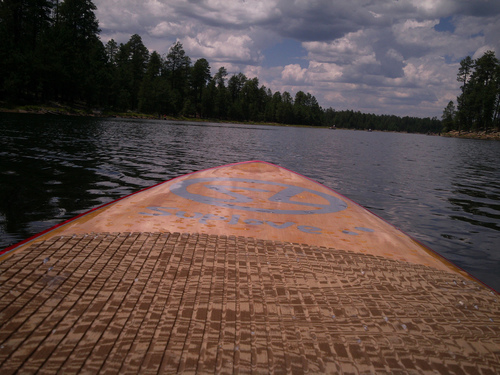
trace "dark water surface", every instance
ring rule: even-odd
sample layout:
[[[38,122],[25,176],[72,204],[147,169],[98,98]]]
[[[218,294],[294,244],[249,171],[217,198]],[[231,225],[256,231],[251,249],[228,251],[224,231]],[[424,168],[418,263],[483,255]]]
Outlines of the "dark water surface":
[[[0,114],[0,249],[13,244],[89,209],[149,186],[189,172],[246,160],[264,160],[298,172],[326,185],[357,202],[419,240],[495,289],[500,290],[500,142],[445,138],[420,135],[286,127],[254,126],[229,124],[191,123],[145,120],[104,119],[15,114]]]

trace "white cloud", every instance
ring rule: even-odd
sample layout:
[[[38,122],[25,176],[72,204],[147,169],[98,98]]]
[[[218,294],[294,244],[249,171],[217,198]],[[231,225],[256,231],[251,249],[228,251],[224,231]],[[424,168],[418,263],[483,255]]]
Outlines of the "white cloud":
[[[307,69],[302,69],[299,64],[291,64],[286,66],[285,66],[281,74],[281,77],[285,84],[297,84],[304,83],[306,80]]]
[[[487,17],[461,17],[457,19],[455,33],[462,42],[467,47],[462,56],[469,54],[473,55],[480,49],[487,45],[498,54],[500,53],[500,26],[499,15]]]
[[[320,41],[304,42],[303,45],[308,52],[308,58],[313,61],[329,62],[333,62],[341,64],[351,64],[357,59],[361,57],[372,56],[374,52],[370,42],[370,35],[373,35],[373,30],[360,30],[358,31],[349,33],[342,37],[332,41],[324,42]]]
[[[191,29],[187,23],[181,23],[170,21],[163,21],[155,25],[149,26],[144,27],[150,35],[157,38],[164,37],[169,37],[173,35],[179,34],[184,35],[191,35]]]
[[[476,50],[472,57],[473,59],[477,59],[484,55],[487,51],[493,51],[496,49],[492,46],[488,45],[485,45]]]
[[[250,63],[252,62],[256,63],[260,61],[261,57],[260,53],[253,48],[253,40],[247,35],[242,34],[240,35],[226,32],[222,33],[214,30],[210,30],[199,34],[194,37],[186,37],[183,42],[184,48],[197,56],[202,56],[210,60],[221,61],[238,61]]]

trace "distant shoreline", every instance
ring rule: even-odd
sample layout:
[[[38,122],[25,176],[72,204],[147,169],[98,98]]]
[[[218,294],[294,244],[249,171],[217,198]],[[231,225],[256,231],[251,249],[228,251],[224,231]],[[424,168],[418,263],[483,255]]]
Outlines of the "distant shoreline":
[[[161,117],[147,114],[130,112],[112,112],[90,111],[82,109],[64,107],[26,106],[25,107],[7,108],[0,108],[0,112],[5,113],[35,114],[46,115],[60,115],[75,116],[109,118],[149,119],[155,120],[164,119],[174,121],[199,122],[217,122],[224,123],[225,121],[210,119],[205,119],[167,116]],[[455,138],[489,140],[493,140],[500,141],[500,131],[484,132],[486,131],[472,132],[465,132],[452,131],[439,134],[429,134],[431,135]],[[318,128],[318,126],[307,125],[295,125],[272,123],[273,124],[265,123],[245,122],[231,121],[230,123],[261,125],[284,126],[292,126]],[[351,129],[353,130],[364,131],[359,129]],[[340,127],[336,128],[340,130],[344,128]],[[324,129],[329,127],[321,126]]]

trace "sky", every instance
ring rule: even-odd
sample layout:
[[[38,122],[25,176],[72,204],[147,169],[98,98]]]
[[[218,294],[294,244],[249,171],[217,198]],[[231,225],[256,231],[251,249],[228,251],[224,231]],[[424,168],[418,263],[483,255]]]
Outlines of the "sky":
[[[103,42],[113,39],[118,43],[126,43],[134,33],[140,35],[147,49],[166,55],[173,44],[179,40],[193,63],[200,58],[208,59],[213,76],[223,65],[230,75],[242,72],[249,78],[258,77],[260,83],[275,92],[289,91],[293,97],[297,91],[308,92],[315,96],[322,107],[371,113],[421,117],[441,117],[444,107],[460,93],[460,85],[456,79],[460,61],[467,56],[478,58],[491,49],[500,59],[500,0],[142,0],[94,0]]]

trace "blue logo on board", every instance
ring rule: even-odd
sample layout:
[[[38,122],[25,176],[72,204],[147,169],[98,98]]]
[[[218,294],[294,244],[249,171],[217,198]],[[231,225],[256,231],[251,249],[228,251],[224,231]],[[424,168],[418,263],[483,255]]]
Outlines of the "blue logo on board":
[[[171,192],[183,198],[197,202],[215,206],[239,210],[277,214],[300,215],[322,214],[338,212],[346,209],[347,205],[344,201],[334,196],[311,189],[280,183],[260,180],[237,178],[198,178],[181,181],[174,184],[170,187]],[[189,187],[197,184],[202,184],[205,188],[218,193],[226,196],[225,198],[220,198],[213,196],[194,193],[188,191]],[[252,197],[252,192],[265,193],[271,193],[272,195],[268,197],[265,207],[259,206]],[[311,195],[316,196],[314,200],[318,201],[317,196],[325,203],[316,203],[297,199],[300,194],[305,194],[310,197]],[[283,204],[290,204],[304,207],[304,209],[283,209]],[[281,191],[274,193],[265,185],[275,187],[282,187]]]

